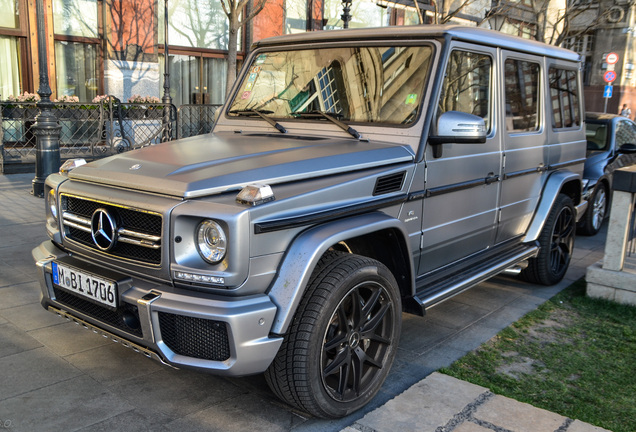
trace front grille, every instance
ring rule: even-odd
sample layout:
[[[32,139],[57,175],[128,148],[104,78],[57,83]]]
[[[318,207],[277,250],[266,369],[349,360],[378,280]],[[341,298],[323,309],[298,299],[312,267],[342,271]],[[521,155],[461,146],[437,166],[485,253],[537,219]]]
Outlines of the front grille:
[[[226,361],[230,356],[230,351],[227,326],[224,322],[217,321],[159,312],[159,319],[161,335],[164,342],[171,350],[177,354],[200,359],[219,361]]]
[[[67,195],[62,195],[62,219],[66,238],[72,240],[97,251],[109,254],[119,258],[156,265],[161,263],[161,246],[162,218],[160,214],[144,211]],[[97,209],[105,209],[116,223],[117,233],[117,240],[113,247],[105,251],[96,246],[91,230],[91,219]]]
[[[55,301],[92,318],[133,335],[142,338],[143,334],[139,321],[139,315],[138,308],[134,305],[123,303],[117,310],[113,310],[105,308],[60,289],[54,287]],[[127,325],[123,317],[127,317]]]

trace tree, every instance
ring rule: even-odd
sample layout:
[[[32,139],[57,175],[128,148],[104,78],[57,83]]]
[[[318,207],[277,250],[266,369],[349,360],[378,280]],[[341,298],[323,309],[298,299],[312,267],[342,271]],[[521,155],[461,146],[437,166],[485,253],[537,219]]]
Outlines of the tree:
[[[515,3],[508,0],[494,0],[490,9],[486,13],[483,21],[499,22],[497,30],[502,31],[504,26],[518,30],[516,34],[523,34],[522,28],[527,29],[527,34],[537,41],[559,46],[563,45],[566,39],[586,33],[605,23],[609,13],[609,9],[599,9],[598,4],[594,2],[582,2],[578,0],[565,0],[561,1],[549,0],[527,0],[522,3]]]
[[[226,96],[227,96],[236,79],[238,39],[240,29],[262,11],[268,0],[255,0],[253,6],[249,12],[244,16],[245,8],[250,0],[221,0],[221,4],[225,13],[228,18],[229,22],[228,53]]]

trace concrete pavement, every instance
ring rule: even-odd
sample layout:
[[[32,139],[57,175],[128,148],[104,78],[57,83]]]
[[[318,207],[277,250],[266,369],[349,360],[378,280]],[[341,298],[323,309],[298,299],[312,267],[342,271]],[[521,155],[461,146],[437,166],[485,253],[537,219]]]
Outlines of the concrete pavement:
[[[592,238],[578,237],[571,267],[563,282],[553,287],[534,286],[508,277],[497,277],[438,306],[425,317],[404,315],[402,336],[397,357],[388,379],[378,396],[365,408],[343,419],[325,420],[310,418],[278,401],[268,388],[262,376],[226,378],[165,367],[46,311],[39,304],[39,287],[30,250],[46,238],[44,227],[44,200],[30,196],[32,174],[0,175],[0,429],[15,431],[255,431],[350,431],[377,432],[403,430],[451,432],[494,431],[540,431],[580,432],[600,429],[491,394],[486,389],[434,372],[466,354],[585,274],[587,266],[603,258],[604,232]]]

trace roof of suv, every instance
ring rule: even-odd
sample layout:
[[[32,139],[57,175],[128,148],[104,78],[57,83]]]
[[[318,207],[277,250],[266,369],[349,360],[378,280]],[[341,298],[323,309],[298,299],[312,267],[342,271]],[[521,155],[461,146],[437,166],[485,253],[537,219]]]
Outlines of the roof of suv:
[[[252,48],[270,47],[280,45],[335,42],[357,40],[399,40],[403,41],[412,40],[449,37],[456,40],[460,40],[547,56],[560,58],[573,61],[580,61],[580,56],[576,53],[566,49],[515,36],[508,35],[497,31],[474,27],[457,25],[419,25],[415,26],[396,26],[377,28],[351,29],[341,30],[315,31],[274,37],[261,40],[254,43]]]

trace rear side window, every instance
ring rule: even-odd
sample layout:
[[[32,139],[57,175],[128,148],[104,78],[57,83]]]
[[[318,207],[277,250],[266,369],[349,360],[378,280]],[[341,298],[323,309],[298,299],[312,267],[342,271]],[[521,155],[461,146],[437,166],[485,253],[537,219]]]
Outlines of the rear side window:
[[[438,116],[447,111],[458,111],[472,114],[481,117],[485,120],[487,130],[491,130],[491,78],[492,62],[490,57],[486,55],[464,51],[457,50],[452,52],[450,58],[439,104]]]
[[[539,129],[539,80],[540,66],[536,63],[521,60],[507,59],[505,63],[505,92],[506,114],[506,127],[509,132],[518,132],[535,131]]]
[[[577,71],[551,67],[549,73],[550,90],[552,109],[552,119],[553,127],[558,129],[579,126],[581,122],[579,114],[580,110],[580,100],[578,92],[577,79]]]

